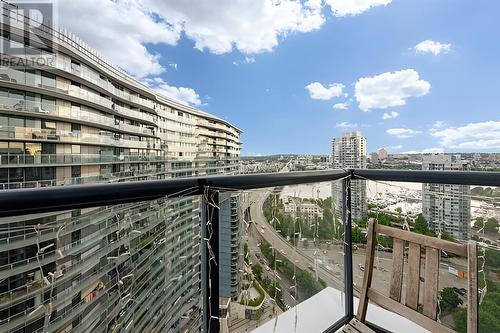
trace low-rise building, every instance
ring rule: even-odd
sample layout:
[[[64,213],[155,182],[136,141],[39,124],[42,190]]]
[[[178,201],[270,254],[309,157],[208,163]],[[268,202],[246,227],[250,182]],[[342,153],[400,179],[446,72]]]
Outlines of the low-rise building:
[[[323,209],[318,205],[314,203],[304,202],[299,198],[292,197],[288,197],[283,200],[284,209],[284,213],[291,216],[293,218],[299,217],[305,220],[310,221],[314,221],[315,219],[319,219],[323,217]]]

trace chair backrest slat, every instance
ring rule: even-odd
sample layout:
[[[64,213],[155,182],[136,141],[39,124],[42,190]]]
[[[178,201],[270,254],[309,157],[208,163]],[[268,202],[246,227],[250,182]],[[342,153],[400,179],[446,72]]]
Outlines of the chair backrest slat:
[[[389,292],[390,298],[398,302],[401,302],[401,297],[403,277],[404,259],[404,241],[400,239],[394,238],[393,241],[393,257],[392,255],[393,263],[393,268],[391,277],[390,288]]]
[[[416,311],[413,310],[389,298],[377,291],[371,288],[368,293],[369,298],[374,302],[379,305],[412,321],[431,332],[448,333],[456,333],[456,332],[440,323],[429,318]],[[405,328],[402,326],[400,332],[405,332]]]
[[[419,297],[420,275],[420,244],[409,242],[408,263],[408,271],[406,287],[406,294],[405,305],[417,311]]]
[[[371,286],[372,276],[373,272],[375,249],[376,244],[375,227],[373,222],[369,223],[367,231],[367,242],[365,264],[365,271],[358,309],[357,317],[362,323],[365,319],[367,310],[368,302],[368,298],[367,294],[368,290]]]
[[[478,287],[478,279],[477,272],[478,274],[477,257],[477,243],[474,241],[470,241],[467,245],[468,259],[468,291],[467,299],[468,315],[468,327],[467,332],[472,333],[478,332],[478,297],[477,293]]]
[[[365,271],[357,317],[361,322],[365,321],[368,303],[368,298],[380,305],[413,321],[432,332],[455,332],[437,321],[439,289],[439,267],[441,250],[463,257],[467,257],[468,263],[468,288],[467,292],[468,328],[468,333],[477,333],[478,329],[477,260],[477,242],[471,241],[467,244],[450,242],[438,238],[422,235],[409,231],[377,224],[374,219],[370,219],[368,225]],[[378,232],[393,238],[393,268],[388,297],[371,288],[373,272],[374,254]],[[423,310],[421,314],[418,309],[419,295],[421,281],[421,247],[425,247],[425,260],[423,294]],[[402,291],[403,282],[405,243],[408,242],[408,273],[405,280],[406,284],[406,291],[403,305]]]
[[[439,278],[439,271],[440,251],[434,248],[426,247],[425,262],[425,266],[424,281],[425,285],[424,289],[423,308],[423,314],[428,317],[434,320],[438,319],[437,318],[437,310]]]
[[[423,246],[429,246],[441,250],[455,254],[461,257],[467,257],[467,245],[444,240],[434,237],[427,236],[405,230],[391,227],[383,225],[377,224],[374,232],[386,235],[391,237],[396,238],[419,244]]]

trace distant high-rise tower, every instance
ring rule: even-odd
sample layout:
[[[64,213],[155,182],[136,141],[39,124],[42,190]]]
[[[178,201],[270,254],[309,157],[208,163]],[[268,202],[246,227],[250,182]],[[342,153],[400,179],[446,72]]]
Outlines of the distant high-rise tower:
[[[428,223],[430,228],[436,232],[447,232],[454,238],[460,240],[466,240],[469,236],[471,216],[470,209],[470,186],[462,185],[451,185],[424,183],[423,188],[422,204],[423,206],[423,214]],[[469,170],[469,165],[467,161],[461,159],[461,155],[448,155],[441,154],[437,155],[423,155],[422,170],[457,171],[462,171]]]
[[[334,169],[362,168],[366,168],[366,139],[358,130],[353,132],[345,133],[340,137],[332,139],[332,165]],[[366,192],[366,181],[356,180],[351,182],[352,204],[352,220],[355,221],[365,219],[367,211]],[[342,217],[343,205],[343,195],[340,182],[337,181],[332,183],[332,196],[333,210],[338,217]]]

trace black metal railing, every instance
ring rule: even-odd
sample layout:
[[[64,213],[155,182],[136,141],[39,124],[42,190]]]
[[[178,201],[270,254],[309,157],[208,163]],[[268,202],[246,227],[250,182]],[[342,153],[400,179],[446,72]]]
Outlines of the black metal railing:
[[[150,181],[52,187],[0,191],[0,217],[5,217],[82,208],[120,204],[150,200],[166,197],[173,198],[188,195],[201,195],[203,203],[201,240],[207,240],[202,248],[202,285],[204,304],[203,327],[205,332],[219,332],[219,304],[218,251],[210,251],[218,248],[219,240],[218,236],[219,226],[211,221],[217,221],[219,198],[217,189],[228,191],[236,191],[290,185],[342,180],[344,195],[344,250],[345,314],[329,331],[335,331],[354,316],[353,301],[353,276],[351,226],[351,180],[395,181],[408,182],[487,186],[500,186],[500,172],[432,171],[380,170],[351,169],[347,170],[336,170],[305,172],[273,173],[229,176],[213,176],[184,178]],[[209,232],[213,237],[206,237]]]

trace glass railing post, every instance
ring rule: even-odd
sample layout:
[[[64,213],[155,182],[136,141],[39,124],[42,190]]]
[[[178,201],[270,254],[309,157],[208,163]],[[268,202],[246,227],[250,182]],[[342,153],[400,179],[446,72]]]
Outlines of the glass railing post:
[[[202,239],[202,283],[203,305],[203,331],[210,333],[219,333],[220,328],[219,319],[219,268],[218,264],[219,260],[219,227],[218,223],[219,219],[219,192],[206,188],[202,197],[203,208],[201,226]]]
[[[353,296],[353,276],[352,253],[352,243],[351,230],[352,226],[351,203],[351,177],[348,177],[342,180],[343,206],[343,214],[344,236],[344,271],[345,291],[346,295],[345,302],[345,313],[347,317],[352,318],[354,315]]]

